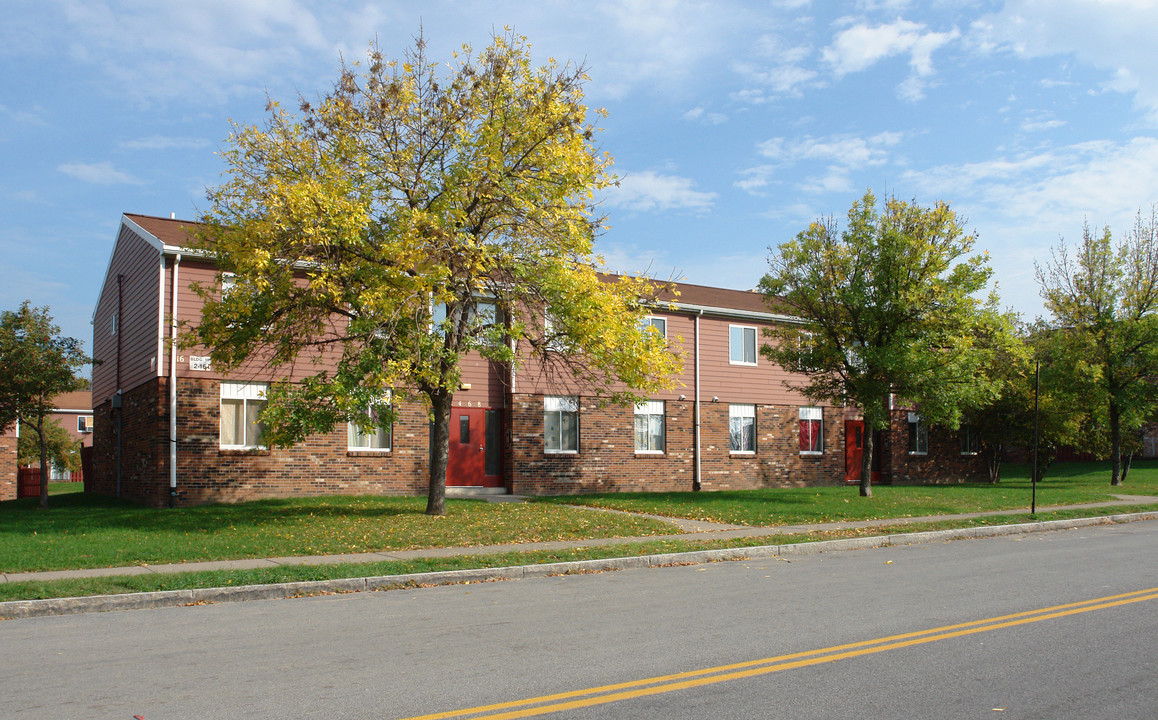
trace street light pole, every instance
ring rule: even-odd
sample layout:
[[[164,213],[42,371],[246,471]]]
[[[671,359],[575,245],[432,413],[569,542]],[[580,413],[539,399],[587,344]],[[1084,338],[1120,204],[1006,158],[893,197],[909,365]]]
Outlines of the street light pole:
[[[1035,515],[1036,511],[1036,483],[1038,475],[1039,426],[1039,403],[1040,381],[1040,360],[1035,358],[1035,384],[1034,407],[1034,435],[1033,458],[1031,485],[1031,515]]]

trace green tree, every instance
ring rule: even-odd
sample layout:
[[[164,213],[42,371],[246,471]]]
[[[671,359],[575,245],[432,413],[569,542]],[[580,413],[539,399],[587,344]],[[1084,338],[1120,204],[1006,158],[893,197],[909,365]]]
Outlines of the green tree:
[[[1005,341],[994,295],[984,302],[975,296],[986,289],[991,273],[986,255],[971,255],[976,235],[966,234],[956,214],[943,201],[929,208],[891,198],[879,206],[871,190],[852,204],[844,231],[833,219],[817,220],[791,240],[778,245],[769,259],[770,270],[759,285],[772,305],[798,317],[803,322],[779,324],[764,332],[772,340],[761,347],[763,354],[803,379],[786,381],[813,400],[855,404],[863,411],[866,428],[860,495],[871,496],[872,430],[888,428],[891,397],[917,405],[924,421],[958,427],[964,409],[995,397],[998,383],[979,372]]]
[[[1121,485],[1124,438],[1134,437],[1158,406],[1158,389],[1154,380],[1158,369],[1158,204],[1146,218],[1139,212],[1132,228],[1116,243],[1108,227],[1096,232],[1085,224],[1082,241],[1072,252],[1063,239],[1051,252],[1050,261],[1035,268],[1043,299],[1052,316],[1052,345],[1059,365],[1069,369],[1069,383],[1085,389],[1084,403],[1091,410],[1090,419],[1076,443],[1079,448],[1112,458],[1111,485]]]
[[[47,455],[50,465],[57,468],[74,472],[81,469],[80,441],[73,438],[59,422],[51,419],[45,422],[44,431],[47,437],[46,444]],[[40,453],[40,438],[34,431],[24,432],[23,427],[18,440],[18,463],[23,466],[39,463]]]
[[[594,131],[583,99],[584,69],[567,64],[532,65],[526,39],[508,33],[477,55],[468,46],[447,66],[428,61],[422,37],[401,61],[389,60],[373,45],[364,64],[345,65],[333,90],[315,104],[301,99],[297,115],[272,102],[264,127],[235,127],[226,150],[226,182],[210,192],[203,242],[222,271],[234,274],[232,290],[220,297],[206,287],[202,320],[189,340],[208,346],[214,365],[228,371],[255,357],[277,369],[306,360],[319,363],[312,376],[300,383],[279,382],[273,386],[263,415],[272,444],[288,445],[343,422],[371,423],[364,409],[373,405],[384,423],[392,418],[383,394],[419,396],[429,409],[433,421],[428,513],[443,515],[451,407],[463,358],[472,351],[497,362],[518,363],[533,357],[610,402],[631,403],[670,383],[678,362],[661,337],[638,328],[653,286],[643,279],[607,280],[591,251],[603,219],[592,214],[595,193],[611,184],[610,158],[593,147]]]
[[[0,312],[0,431],[19,421],[22,435],[26,427],[36,435],[41,473],[40,508],[48,508],[49,449],[54,401],[57,395],[83,388],[86,382],[76,374],[90,359],[84,355],[80,340],[59,337],[60,328],[53,324],[48,308],[35,308],[26,300],[18,310]]]

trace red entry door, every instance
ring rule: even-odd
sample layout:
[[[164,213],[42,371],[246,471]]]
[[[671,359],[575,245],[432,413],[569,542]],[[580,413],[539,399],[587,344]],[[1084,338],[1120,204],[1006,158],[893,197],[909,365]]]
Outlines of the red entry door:
[[[449,447],[447,486],[502,487],[502,411],[479,408],[452,408]]]
[[[849,483],[859,483],[862,477],[863,467],[864,421],[845,421],[846,439],[845,466],[845,481]]]

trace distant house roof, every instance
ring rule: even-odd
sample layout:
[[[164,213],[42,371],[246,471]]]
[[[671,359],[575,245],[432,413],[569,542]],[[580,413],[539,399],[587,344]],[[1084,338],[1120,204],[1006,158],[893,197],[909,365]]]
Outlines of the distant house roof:
[[[86,390],[66,393],[57,396],[54,400],[54,406],[59,411],[71,410],[91,413],[92,409],[92,404],[91,391]]]

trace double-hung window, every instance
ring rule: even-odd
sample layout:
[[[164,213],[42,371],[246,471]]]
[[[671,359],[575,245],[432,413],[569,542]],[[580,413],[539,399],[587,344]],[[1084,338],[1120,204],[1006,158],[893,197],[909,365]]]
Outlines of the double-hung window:
[[[221,387],[220,430],[220,446],[226,449],[249,449],[263,446],[264,426],[260,419],[260,414],[266,404],[267,383],[222,381]]]
[[[634,444],[636,453],[662,453],[665,449],[665,401],[646,401],[636,404],[634,414]]]
[[[729,325],[729,351],[731,364],[756,365],[757,361],[756,347],[757,327]]]
[[[359,423],[348,422],[348,450],[363,450],[386,451],[391,450],[392,430],[392,424],[387,417],[381,416],[372,404],[365,409],[364,413],[367,417],[371,426],[367,429],[362,427]],[[389,394],[383,400],[381,404],[388,405],[390,401]]]
[[[730,404],[729,409],[729,448],[732,453],[755,453],[755,404]]]
[[[801,454],[823,454],[823,409],[818,407],[801,407],[799,411],[799,450]]]
[[[82,415],[78,417],[78,425],[77,429],[79,433],[93,433],[93,415]]]
[[[579,402],[576,396],[545,396],[544,401],[544,451],[548,453],[574,453],[578,452],[579,426]]]
[[[975,455],[979,453],[980,448],[978,431],[974,427],[967,425],[962,425],[959,432],[961,445],[960,452],[964,455]]]
[[[666,338],[666,318],[655,316],[645,316],[640,323],[640,329],[647,333],[650,329],[661,337]]]
[[[928,429],[927,425],[921,418],[919,414],[910,412],[908,415],[908,451],[910,455],[926,455],[928,452]]]

